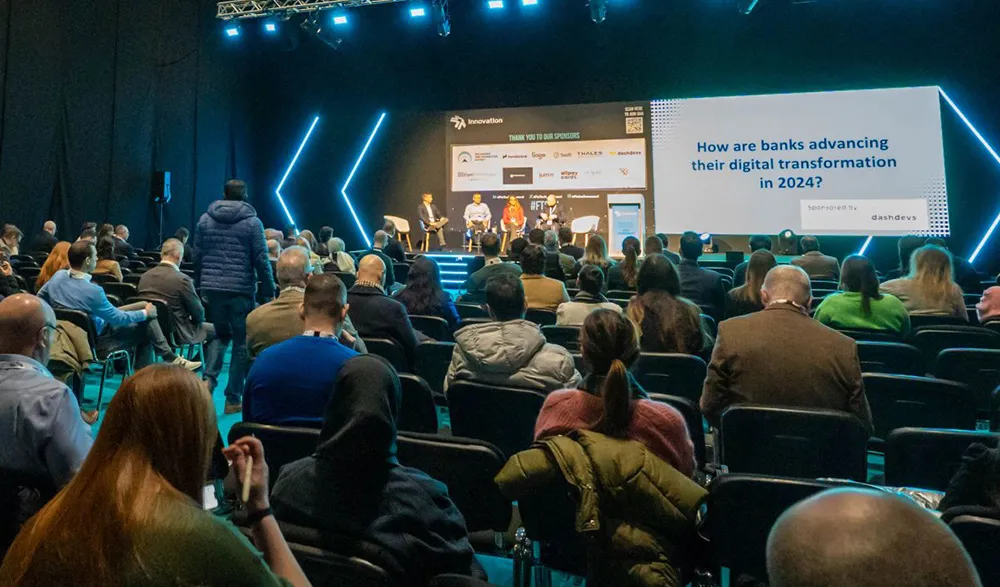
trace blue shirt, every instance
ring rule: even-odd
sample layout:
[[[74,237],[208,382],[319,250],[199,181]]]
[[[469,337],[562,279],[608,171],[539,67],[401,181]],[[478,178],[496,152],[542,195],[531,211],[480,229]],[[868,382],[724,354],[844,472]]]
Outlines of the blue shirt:
[[[334,391],[336,377],[343,364],[358,353],[343,345],[334,338],[300,335],[265,349],[257,358],[247,378],[244,401],[244,419],[250,422],[275,425],[282,424],[322,421],[325,407]]]
[[[86,312],[93,318],[97,334],[102,334],[106,325],[118,327],[140,322],[146,319],[146,311],[121,311],[110,303],[103,288],[90,282],[90,275],[75,273],[71,275],[70,270],[59,270],[36,294],[55,308],[71,309]]]
[[[0,354],[0,468],[51,479],[58,488],[65,485],[80,468],[93,443],[90,426],[83,422],[76,398],[64,384],[54,378],[46,368],[31,358],[19,355]]]

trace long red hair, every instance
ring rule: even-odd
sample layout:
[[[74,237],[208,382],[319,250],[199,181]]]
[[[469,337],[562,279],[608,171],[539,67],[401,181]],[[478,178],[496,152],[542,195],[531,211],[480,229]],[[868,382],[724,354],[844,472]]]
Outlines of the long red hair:
[[[69,268],[68,253],[71,243],[62,240],[55,245],[43,264],[35,283],[36,291],[42,287],[57,271]]]

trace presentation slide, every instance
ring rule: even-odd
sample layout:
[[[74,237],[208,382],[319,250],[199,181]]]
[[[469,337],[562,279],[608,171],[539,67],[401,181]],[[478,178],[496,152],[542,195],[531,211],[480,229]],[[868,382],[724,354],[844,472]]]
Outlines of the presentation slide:
[[[937,87],[910,88],[655,101],[651,103],[655,221],[657,232],[677,233],[689,230],[719,234],[777,233],[788,228],[800,234],[869,235],[919,234],[948,236],[949,229],[939,92]]]

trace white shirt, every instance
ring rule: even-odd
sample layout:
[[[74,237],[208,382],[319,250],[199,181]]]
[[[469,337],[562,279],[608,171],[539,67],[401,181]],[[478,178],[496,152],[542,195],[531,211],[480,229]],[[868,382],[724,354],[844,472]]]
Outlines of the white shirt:
[[[436,220],[431,204],[427,203],[423,203],[426,209],[428,214],[429,222],[435,222]]]
[[[466,208],[464,214],[464,218],[466,222],[483,222],[486,224],[490,224],[491,218],[491,212],[488,206],[484,203],[476,204],[471,202]]]

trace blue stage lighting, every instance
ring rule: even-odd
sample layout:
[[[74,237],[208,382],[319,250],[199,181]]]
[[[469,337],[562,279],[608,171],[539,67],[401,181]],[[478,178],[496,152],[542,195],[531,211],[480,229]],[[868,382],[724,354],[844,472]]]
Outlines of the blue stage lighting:
[[[310,138],[320,118],[317,115],[312,122],[307,132],[303,138],[296,152],[288,166],[279,184],[275,190],[275,194],[290,224],[294,227],[296,224],[285,203],[281,194],[281,190],[295,165],[299,157]]]
[[[488,7],[491,9],[502,9],[504,6],[503,0],[489,0],[488,3]]]
[[[334,16],[332,20],[334,25],[345,25],[348,23],[348,19],[346,15],[341,14]]]
[[[538,0],[522,0],[522,6],[534,6],[538,4]]]
[[[372,245],[363,226],[358,217],[354,209],[346,190],[349,186],[354,176],[365,156],[372,142],[379,130],[386,116],[386,112],[382,112],[379,117],[344,184],[340,191],[356,224],[367,247],[371,247]]]
[[[860,255],[865,255],[866,251],[873,239],[873,235],[869,235],[858,252],[857,254]]]
[[[263,25],[264,32],[269,34],[273,34],[277,32],[277,24],[272,21],[266,21]]]
[[[410,17],[414,18],[426,17],[426,9],[422,7],[416,7],[410,9]]]
[[[225,25],[224,30],[225,35],[230,39],[235,38],[240,36],[240,28],[238,24],[233,23]]]

